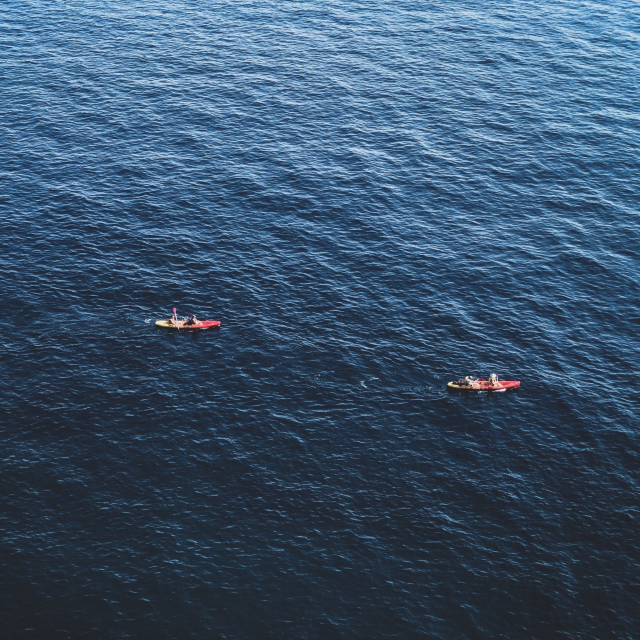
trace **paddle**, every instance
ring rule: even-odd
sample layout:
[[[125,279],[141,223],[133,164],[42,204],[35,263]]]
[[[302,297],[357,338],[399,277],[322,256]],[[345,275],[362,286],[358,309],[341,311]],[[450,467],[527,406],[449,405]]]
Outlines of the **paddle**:
[[[174,316],[173,320],[179,332],[180,329],[177,318],[177,310],[174,306],[173,311],[173,316]]]

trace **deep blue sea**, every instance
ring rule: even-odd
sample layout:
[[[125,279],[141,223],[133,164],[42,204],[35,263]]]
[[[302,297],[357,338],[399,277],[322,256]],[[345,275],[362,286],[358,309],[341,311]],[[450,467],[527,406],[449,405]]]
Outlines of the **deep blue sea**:
[[[290,0],[3,0],[0,14],[0,639],[223,639],[634,640],[640,637],[640,284],[640,5],[634,0]],[[514,393],[448,392],[447,381],[492,373],[523,382]],[[222,321],[219,330],[179,333],[154,326],[177,306],[178,314]]]

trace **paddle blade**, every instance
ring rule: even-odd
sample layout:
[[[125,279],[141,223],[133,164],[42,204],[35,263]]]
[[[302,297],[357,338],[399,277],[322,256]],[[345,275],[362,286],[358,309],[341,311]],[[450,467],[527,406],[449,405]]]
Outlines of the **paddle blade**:
[[[175,306],[173,309],[173,313],[176,314],[177,312]]]

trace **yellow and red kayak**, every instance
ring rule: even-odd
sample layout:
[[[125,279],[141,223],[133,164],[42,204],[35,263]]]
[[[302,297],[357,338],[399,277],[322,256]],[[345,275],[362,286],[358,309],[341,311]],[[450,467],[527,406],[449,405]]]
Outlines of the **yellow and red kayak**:
[[[198,321],[194,324],[186,324],[187,321],[180,321],[177,323],[170,322],[169,320],[158,320],[155,324],[160,327],[171,329],[188,330],[201,330],[220,326],[220,321],[207,320],[205,321]]]
[[[499,381],[495,384],[482,380],[484,381],[475,381],[471,386],[464,384],[460,384],[460,382],[449,382],[447,386],[451,389],[470,391],[494,391],[517,388],[521,385],[520,381]]]

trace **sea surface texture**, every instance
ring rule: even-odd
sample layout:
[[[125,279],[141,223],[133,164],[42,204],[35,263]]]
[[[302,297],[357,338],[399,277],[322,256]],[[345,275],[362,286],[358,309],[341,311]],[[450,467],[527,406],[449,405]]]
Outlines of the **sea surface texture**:
[[[261,0],[4,0],[0,6],[0,637],[10,639],[443,639],[636,640],[640,623],[640,234],[638,158],[640,147],[640,6],[636,1],[510,0]],[[473,394],[447,391],[447,381],[492,373],[523,382],[516,392]],[[176,306],[179,314],[222,321],[221,328],[194,334],[155,327]]]

